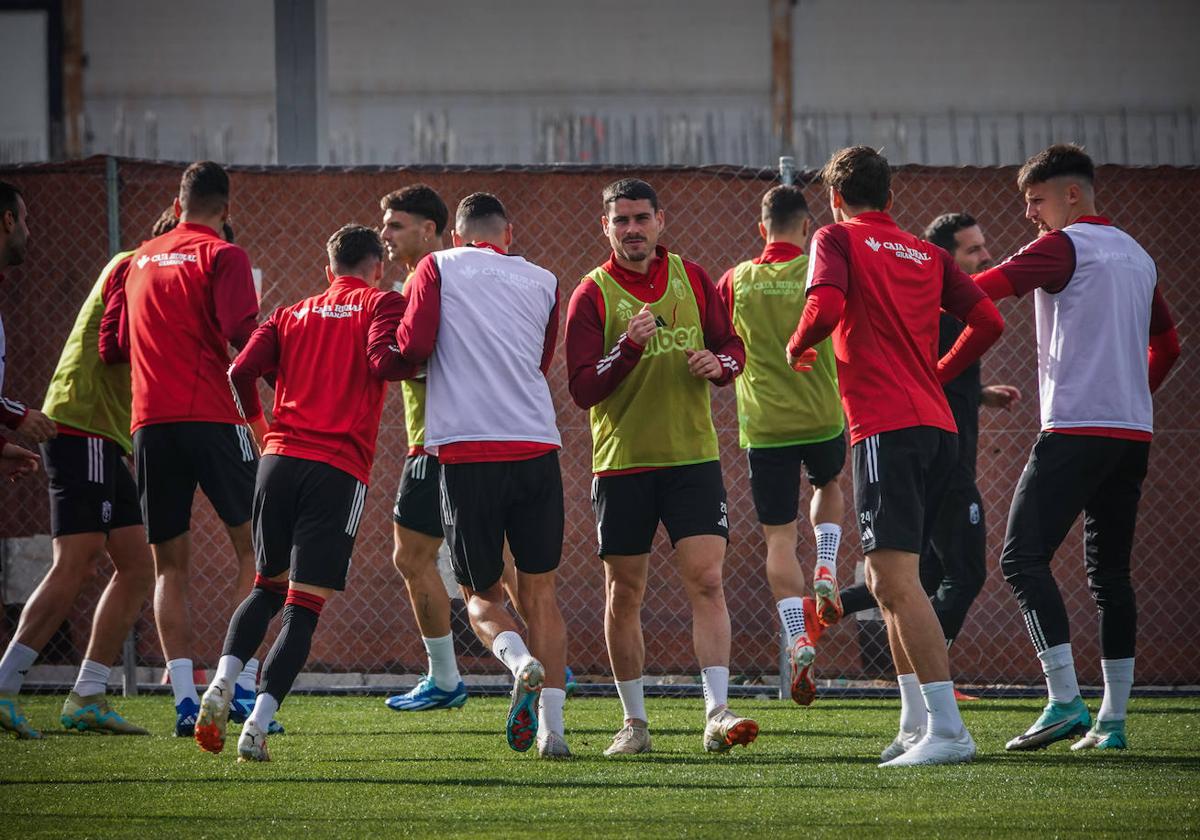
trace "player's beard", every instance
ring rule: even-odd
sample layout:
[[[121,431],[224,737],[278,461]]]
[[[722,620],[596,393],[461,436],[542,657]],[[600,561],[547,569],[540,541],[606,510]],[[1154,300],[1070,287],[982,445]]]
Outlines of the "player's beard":
[[[648,241],[644,238],[639,238],[634,240],[622,240],[620,244],[620,256],[625,259],[632,262],[641,262],[648,258],[652,250]],[[634,254],[634,248],[640,249]]]

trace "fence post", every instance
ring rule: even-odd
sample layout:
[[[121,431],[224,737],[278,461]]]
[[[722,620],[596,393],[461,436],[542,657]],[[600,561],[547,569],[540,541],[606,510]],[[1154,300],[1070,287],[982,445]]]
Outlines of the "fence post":
[[[779,639],[779,676],[778,699],[783,700],[790,700],[790,687],[787,683],[791,665],[787,631],[781,621]],[[793,185],[795,180],[795,158],[791,156],[780,156],[778,165],[780,182],[784,185]]]
[[[119,204],[119,188],[118,163],[115,157],[107,156],[105,162],[108,248],[110,257],[121,251]],[[122,662],[123,695],[128,697],[138,695],[136,652],[136,629],[132,628],[123,645]]]

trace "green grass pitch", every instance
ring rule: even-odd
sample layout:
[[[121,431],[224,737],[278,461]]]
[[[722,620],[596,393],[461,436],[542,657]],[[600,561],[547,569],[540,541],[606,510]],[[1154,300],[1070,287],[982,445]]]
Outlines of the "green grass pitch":
[[[882,701],[820,701],[807,710],[777,701],[737,701],[736,711],[757,718],[763,730],[757,743],[724,756],[706,755],[701,746],[702,703],[698,700],[650,700],[655,753],[616,761],[601,755],[621,716],[616,699],[573,699],[567,705],[568,740],[578,757],[568,762],[549,762],[508,750],[502,731],[506,699],[473,697],[462,711],[396,714],[377,697],[292,697],[280,712],[289,734],[272,738],[270,764],[237,765],[235,726],[223,755],[202,754],[192,742],[167,737],[119,738],[63,732],[56,722],[62,697],[25,697],[26,713],[49,734],[41,742],[0,741],[0,837],[250,838],[255,837],[568,837],[579,840],[613,837],[912,837],[1010,837],[1187,836],[1200,834],[1200,698],[1133,700],[1129,730],[1132,749],[1124,753],[1069,753],[1067,742],[1033,754],[1005,754],[1002,743],[1031,724],[1041,705],[1027,700],[981,701],[962,704],[981,754],[972,766],[878,770],[878,754],[895,733],[898,703]],[[168,733],[173,717],[168,697],[116,698],[120,712],[159,733]]]

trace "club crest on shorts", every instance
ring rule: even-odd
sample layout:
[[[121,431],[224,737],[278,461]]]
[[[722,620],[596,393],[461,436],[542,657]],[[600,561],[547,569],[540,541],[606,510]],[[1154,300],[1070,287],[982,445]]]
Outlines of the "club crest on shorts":
[[[976,502],[972,502],[969,507],[969,520],[972,525],[977,525],[980,521],[980,505]]]
[[[102,523],[107,524],[111,521],[112,515],[112,503],[108,501],[104,501],[101,505],[101,519]]]

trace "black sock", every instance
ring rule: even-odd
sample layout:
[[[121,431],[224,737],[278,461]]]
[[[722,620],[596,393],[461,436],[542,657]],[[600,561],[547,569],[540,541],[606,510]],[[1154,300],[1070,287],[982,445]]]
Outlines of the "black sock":
[[[281,703],[288,693],[307,660],[313,637],[325,599],[292,589],[288,595],[283,614],[283,627],[264,663],[261,691],[270,695]]]
[[[840,591],[840,595],[845,616],[868,609],[876,608],[877,604],[865,584],[858,584],[854,586],[845,588]]]
[[[287,590],[287,581],[276,582],[257,577],[254,588],[237,609],[232,617],[221,655],[232,655],[244,663],[253,657],[264,640],[271,619],[283,608]]]

